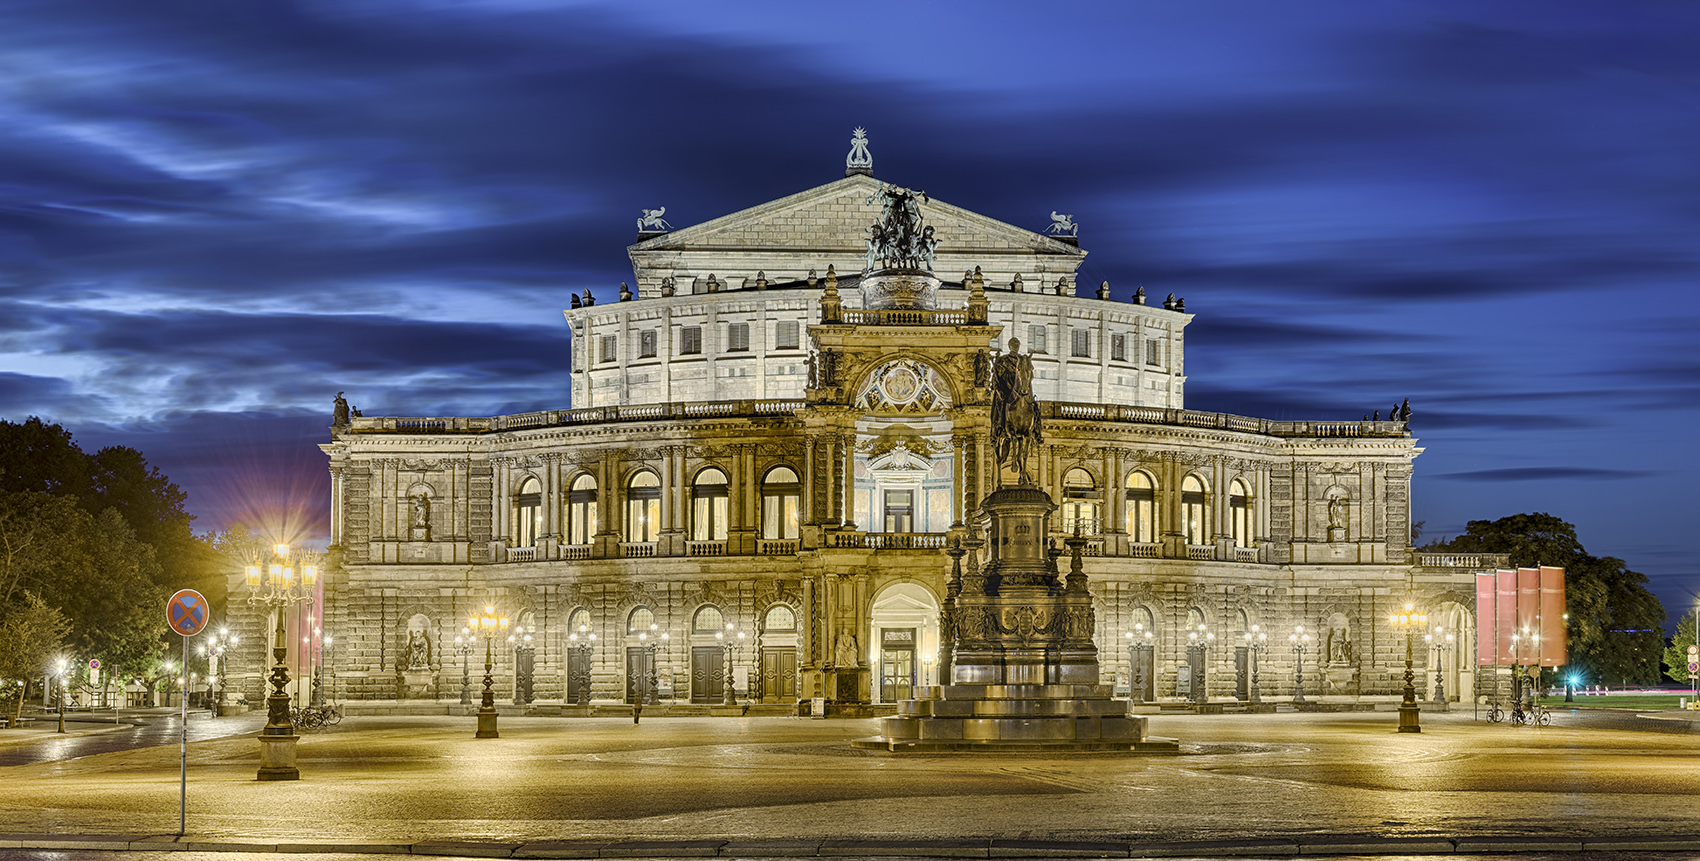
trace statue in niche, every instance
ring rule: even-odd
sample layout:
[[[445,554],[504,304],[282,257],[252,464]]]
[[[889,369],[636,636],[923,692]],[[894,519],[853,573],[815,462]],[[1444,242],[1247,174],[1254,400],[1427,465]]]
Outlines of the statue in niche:
[[[816,388],[819,384],[817,355],[811,351],[807,358],[807,388]]]
[[[333,402],[333,426],[340,427],[347,426],[350,422],[350,410],[348,402],[344,397],[345,392],[339,391],[336,395]]]
[[[1330,495],[1327,502],[1327,508],[1328,524],[1330,529],[1345,530],[1348,515],[1349,499],[1343,492],[1338,495]]]
[[[837,638],[835,653],[835,665],[841,668],[854,668],[859,666],[857,640],[854,634],[843,634]]]
[[[1030,357],[1019,352],[1020,340],[1012,337],[1009,342],[1009,351],[997,357],[992,364],[991,438],[1000,471],[1007,465],[1017,473],[1020,486],[1032,485],[1032,480],[1027,468],[1027,461],[1034,448],[1042,442],[1041,419],[1032,389],[1033,367]]]
[[[974,353],[973,368],[973,386],[978,387],[984,387],[989,385],[991,360],[988,350],[981,350]]]
[[[411,498],[411,510],[412,514],[411,523],[414,528],[426,528],[430,527],[431,514],[430,499],[428,495],[422,492]]]
[[[405,668],[412,670],[429,669],[431,662],[431,645],[428,631],[409,631],[405,657]]]
[[[1326,648],[1327,658],[1330,664],[1344,665],[1352,663],[1352,649],[1349,639],[1349,634],[1346,622],[1337,616],[1330,620],[1330,628],[1327,635]]]

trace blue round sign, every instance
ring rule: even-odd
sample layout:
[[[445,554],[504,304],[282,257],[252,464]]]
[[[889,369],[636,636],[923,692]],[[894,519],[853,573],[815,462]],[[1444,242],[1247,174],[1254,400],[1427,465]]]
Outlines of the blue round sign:
[[[195,590],[183,589],[174,594],[168,602],[167,613],[168,624],[176,632],[184,636],[192,636],[202,631],[207,626],[209,614],[207,603],[203,596]]]

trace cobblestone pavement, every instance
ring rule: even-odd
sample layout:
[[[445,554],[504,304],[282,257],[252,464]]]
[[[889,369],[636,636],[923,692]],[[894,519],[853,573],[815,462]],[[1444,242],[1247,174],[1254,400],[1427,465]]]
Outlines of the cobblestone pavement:
[[[664,718],[635,725],[624,719],[503,718],[501,739],[475,740],[470,718],[348,718],[340,726],[305,736],[299,747],[301,782],[256,783],[257,744],[249,735],[208,739],[191,744],[188,831],[201,839],[358,841],[401,844],[444,839],[504,843],[641,840],[710,841],[966,839],[1168,842],[1268,839],[1303,842],[1319,835],[1375,835],[1408,840],[1506,837],[1560,839],[1700,834],[1700,745],[1693,734],[1585,727],[1586,719],[1561,717],[1552,728],[1526,728],[1475,722],[1467,714],[1423,714],[1424,733],[1397,734],[1393,714],[1153,716],[1152,733],[1182,739],[1182,755],[1166,757],[950,756],[888,757],[855,750],[847,740],[876,732],[874,721],[785,718]],[[177,749],[175,743],[0,768],[0,831],[33,834],[175,834],[177,822]]]

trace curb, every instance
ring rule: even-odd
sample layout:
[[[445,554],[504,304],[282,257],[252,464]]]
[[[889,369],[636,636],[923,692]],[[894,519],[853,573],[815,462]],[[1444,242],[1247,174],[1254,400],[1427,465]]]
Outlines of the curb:
[[[408,843],[317,841],[260,842],[232,838],[162,835],[56,835],[0,834],[0,849],[128,851],[188,851],[279,854],[408,854],[421,856],[550,859],[657,858],[1107,858],[1326,856],[1370,855],[1399,856],[1503,853],[1700,852],[1700,836],[1620,836],[1616,837],[1558,836],[1386,837],[1374,835],[1309,835],[1302,837],[1169,842],[1035,840],[991,838],[947,839],[884,839],[788,838],[732,840],[579,840],[519,842],[433,840]]]

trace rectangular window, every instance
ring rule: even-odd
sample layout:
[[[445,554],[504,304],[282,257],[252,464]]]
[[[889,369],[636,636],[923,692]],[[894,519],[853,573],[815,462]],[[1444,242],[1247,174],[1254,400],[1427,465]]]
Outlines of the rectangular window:
[[[604,363],[618,361],[617,340],[617,336],[613,335],[606,335],[600,337],[600,356],[599,361]]]
[[[1164,342],[1157,339],[1150,339],[1146,341],[1147,352],[1146,363],[1151,366],[1162,367],[1162,357]]]
[[[702,346],[701,327],[697,326],[681,327],[680,354],[693,355],[702,353]]]
[[[1071,356],[1078,358],[1091,358],[1091,329],[1075,328],[1071,331],[1072,342],[1071,347]]]
[[[749,350],[749,323],[733,323],[728,325],[726,352],[745,352]]]
[[[640,331],[639,358],[652,358],[657,356],[657,334],[656,330],[650,329]]]
[[[1046,326],[1042,324],[1029,324],[1028,329],[1028,350],[1032,353],[1047,353],[1046,336]]]
[[[887,490],[884,495],[885,511],[885,532],[905,533],[913,531],[913,490]]]
[[[1122,333],[1113,333],[1111,340],[1112,361],[1126,361],[1126,335]]]
[[[775,350],[795,350],[800,348],[799,325],[798,321],[779,321],[776,326]]]

